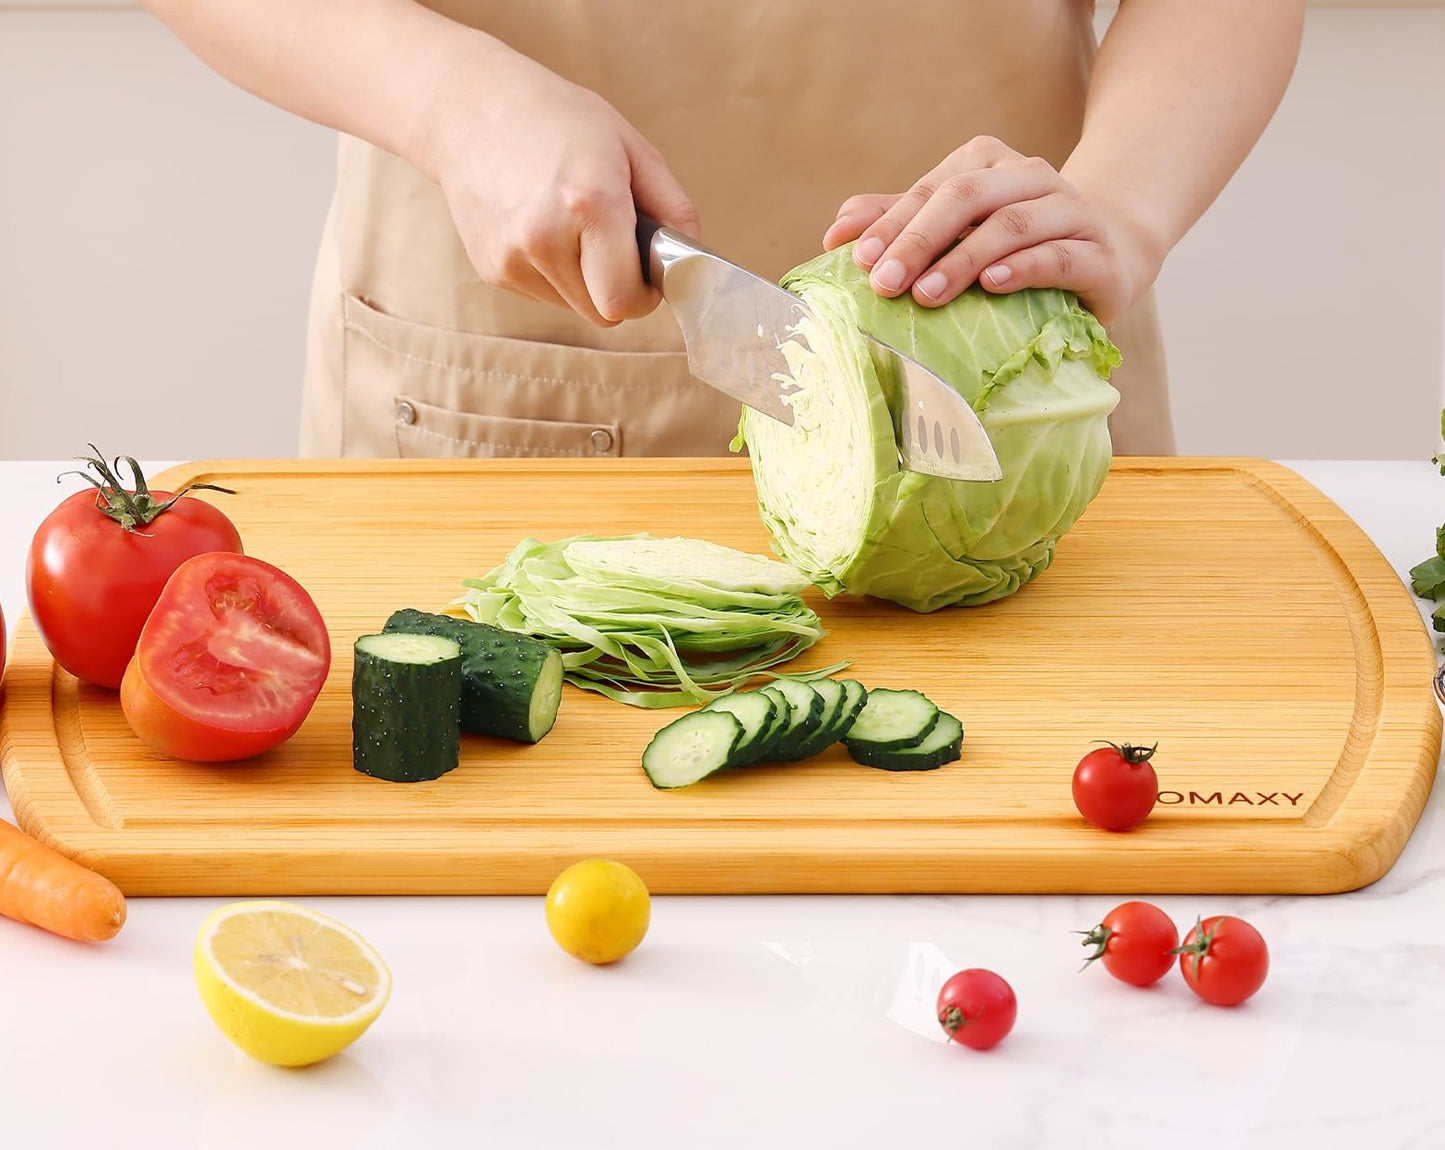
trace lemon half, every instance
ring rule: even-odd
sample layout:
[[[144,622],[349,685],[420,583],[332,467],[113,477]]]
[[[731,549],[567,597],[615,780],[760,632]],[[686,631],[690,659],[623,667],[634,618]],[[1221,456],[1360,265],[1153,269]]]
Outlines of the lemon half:
[[[210,914],[201,925],[194,952],[195,978],[202,1002],[219,1029],[246,1053],[263,1062],[287,1066],[309,1065],[333,1056],[354,1042],[379,1015],[390,994],[392,976],[378,953],[350,927],[308,908],[273,899],[226,904]]]

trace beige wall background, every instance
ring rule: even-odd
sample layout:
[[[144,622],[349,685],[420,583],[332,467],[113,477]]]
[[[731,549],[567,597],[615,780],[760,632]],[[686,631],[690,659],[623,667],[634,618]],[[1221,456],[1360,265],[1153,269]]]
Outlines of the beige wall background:
[[[333,137],[228,85],[194,60],[158,23],[126,0],[80,4],[0,1],[0,458],[66,458],[93,440],[106,452],[160,458],[293,455],[311,264],[334,173]],[[1445,0],[1394,3],[1336,0],[1311,4],[1301,63],[1280,113],[1234,182],[1172,256],[1158,284],[1181,450],[1289,458],[1427,458],[1435,448],[1445,372]],[[1106,27],[1113,6],[1100,5],[1099,26]]]

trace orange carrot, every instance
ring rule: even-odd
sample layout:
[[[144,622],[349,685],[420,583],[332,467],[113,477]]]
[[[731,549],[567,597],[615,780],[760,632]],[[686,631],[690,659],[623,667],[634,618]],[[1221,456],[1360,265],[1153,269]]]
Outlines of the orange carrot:
[[[0,820],[0,915],[79,941],[102,941],[116,936],[126,919],[126,901],[120,890],[110,880],[57,852],[4,820]]]

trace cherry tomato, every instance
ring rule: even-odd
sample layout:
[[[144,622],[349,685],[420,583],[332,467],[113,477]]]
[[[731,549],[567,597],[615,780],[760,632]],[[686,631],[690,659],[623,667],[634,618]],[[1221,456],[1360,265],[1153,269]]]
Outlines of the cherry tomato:
[[[183,562],[165,585],[141,633],[136,653],[125,673],[120,694],[123,712],[135,734],[152,748],[178,758],[199,761],[229,761],[255,756],[284,742],[299,728],[318,696],[330,667],[331,652],[326,626],[312,599],[298,582],[274,566],[246,556],[214,552]]]
[[[28,603],[36,628],[57,663],[76,677],[104,688],[119,688],[143,626],[167,580],[181,562],[197,554],[216,551],[239,553],[243,550],[238,530],[219,508],[184,494],[195,487],[224,490],[208,484],[190,484],[178,493],[149,490],[137,464],[127,457],[134,477],[134,491],[122,487],[116,469],[97,456],[87,462],[102,478],[84,477],[94,487],[65,498],[41,524],[31,542],[27,562]]]
[[[1174,964],[1179,937],[1175,924],[1164,911],[1153,904],[1141,901],[1130,901],[1115,907],[1104,916],[1101,923],[1085,934],[1083,945],[1094,948],[1085,965],[1101,959],[1105,969],[1114,977],[1133,986],[1148,986],[1160,979]]]
[[[1150,760],[1156,748],[1112,744],[1089,752],[1076,767],[1072,781],[1072,792],[1076,807],[1087,821],[1105,830],[1120,831],[1129,829],[1144,821],[1154,807],[1158,794],[1158,780]]]
[[[1203,1000],[1215,1005],[1230,1006],[1239,1004],[1257,992],[1266,980],[1269,966],[1268,948],[1261,934],[1249,923],[1239,918],[1227,915],[1210,917],[1199,922],[1191,929],[1178,949],[1180,968],[1187,984]]]
[[[943,984],[937,999],[937,1016],[949,1038],[974,1049],[983,1050],[997,1045],[1013,1029],[1017,1012],[1016,997],[1011,987],[1003,978],[989,970],[970,967],[954,975]]]
[[[572,956],[598,965],[616,962],[630,953],[644,938],[650,922],[650,895],[640,876],[625,864],[607,859],[587,859],[567,867],[552,883],[545,900],[545,915],[548,928],[558,945]]]

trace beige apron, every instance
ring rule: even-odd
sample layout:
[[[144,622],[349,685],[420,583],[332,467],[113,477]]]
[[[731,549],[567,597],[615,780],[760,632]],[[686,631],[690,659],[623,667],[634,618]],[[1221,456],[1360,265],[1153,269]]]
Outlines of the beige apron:
[[[1094,43],[1091,0],[655,0],[450,0],[437,6],[454,18],[486,30],[559,74],[601,94],[657,146],[699,210],[705,243],[772,280],[820,250],[822,235],[844,198],[859,192],[901,191],[972,135],[989,134],[1061,166],[1078,137]],[[481,284],[465,254],[439,188],[407,163],[356,139],[341,138],[337,187],[317,264],[309,331],[301,442],[302,455],[388,457],[703,455],[724,453],[737,424],[737,404],[689,376],[676,324],[665,305],[646,318],[601,330],[571,312]],[[1112,423],[1116,452],[1127,454],[1173,452],[1163,356],[1152,298],[1147,297],[1111,330],[1125,357],[1113,378],[1123,397]]]

